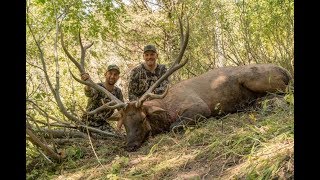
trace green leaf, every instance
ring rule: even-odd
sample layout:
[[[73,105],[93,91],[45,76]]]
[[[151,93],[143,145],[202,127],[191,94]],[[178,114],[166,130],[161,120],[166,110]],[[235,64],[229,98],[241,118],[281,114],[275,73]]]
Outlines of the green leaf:
[[[35,0],[36,4],[45,4],[46,0],[36,0],[36,2]]]

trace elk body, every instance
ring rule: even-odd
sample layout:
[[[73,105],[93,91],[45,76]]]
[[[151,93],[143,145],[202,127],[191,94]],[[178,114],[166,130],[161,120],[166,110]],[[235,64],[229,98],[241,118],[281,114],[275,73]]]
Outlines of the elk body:
[[[135,150],[147,139],[150,134],[154,135],[163,132],[171,130],[173,128],[182,124],[190,124],[194,123],[198,115],[208,118],[214,116],[225,113],[232,113],[247,105],[251,101],[268,93],[268,92],[275,93],[280,91],[284,92],[291,78],[287,70],[273,64],[252,64],[252,65],[229,67],[223,67],[209,71],[199,76],[186,80],[180,82],[172,86],[168,91],[165,97],[144,102],[140,107],[136,107],[136,102],[131,102],[124,108],[120,111],[117,117],[120,123],[124,125],[127,133],[127,147],[129,151]]]

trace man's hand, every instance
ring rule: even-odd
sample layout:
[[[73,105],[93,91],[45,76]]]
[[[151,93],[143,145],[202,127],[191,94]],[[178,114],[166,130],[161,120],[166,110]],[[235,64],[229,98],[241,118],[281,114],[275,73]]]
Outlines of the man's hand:
[[[90,79],[90,77],[88,73],[84,73],[82,75],[81,73],[81,78],[84,82],[85,81],[89,79]]]
[[[85,81],[89,79],[91,79],[88,73],[84,73],[82,74],[81,75],[81,80]],[[91,89],[91,87],[89,86],[85,86],[84,90],[86,91],[90,91]]]

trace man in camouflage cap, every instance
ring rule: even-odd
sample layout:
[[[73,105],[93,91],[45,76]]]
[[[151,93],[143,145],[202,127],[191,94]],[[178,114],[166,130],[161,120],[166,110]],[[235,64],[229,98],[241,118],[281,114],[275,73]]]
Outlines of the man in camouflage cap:
[[[167,71],[167,69],[165,65],[159,64],[156,62],[158,58],[158,55],[157,50],[154,45],[147,45],[144,47],[143,56],[144,62],[140,64],[131,71],[129,79],[129,83],[128,90],[129,100],[132,101],[136,100],[139,98]],[[154,91],[153,93],[157,94],[161,94],[164,93],[166,87],[169,82],[166,78]]]
[[[96,83],[99,85],[103,87],[123,102],[124,102],[123,95],[121,89],[115,85],[117,81],[119,78],[120,70],[118,66],[114,64],[112,64],[107,67],[107,70],[104,75],[105,75],[105,82],[101,83]],[[104,110],[99,112],[93,115],[83,115],[81,119],[86,120],[89,122],[89,126],[94,127],[96,128],[104,131],[115,132],[114,130],[106,120],[108,118],[113,114],[114,110],[106,109]],[[102,106],[102,102],[107,103],[111,101],[105,94],[92,88],[89,86],[85,86],[84,90],[85,94],[88,98],[88,103],[86,108],[87,112],[91,111],[101,106]],[[90,78],[89,74],[85,73],[81,75],[81,79],[85,81]]]

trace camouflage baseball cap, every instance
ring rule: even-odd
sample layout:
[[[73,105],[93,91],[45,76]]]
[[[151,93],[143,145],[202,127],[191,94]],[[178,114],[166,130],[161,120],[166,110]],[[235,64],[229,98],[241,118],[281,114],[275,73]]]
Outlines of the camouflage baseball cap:
[[[157,53],[157,51],[154,45],[148,44],[150,45],[146,45],[144,48],[144,53],[147,51],[152,51]]]
[[[117,65],[113,64],[112,64],[108,66],[107,71],[113,70],[114,69],[118,71],[120,74],[120,69]]]

